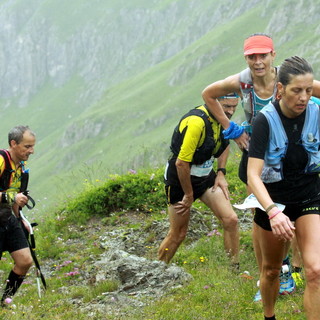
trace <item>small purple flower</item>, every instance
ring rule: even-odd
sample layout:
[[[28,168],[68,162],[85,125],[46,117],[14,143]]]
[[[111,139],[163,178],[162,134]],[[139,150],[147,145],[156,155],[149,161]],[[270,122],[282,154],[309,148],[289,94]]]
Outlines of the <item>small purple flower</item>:
[[[78,268],[74,268],[74,271],[71,271],[67,273],[65,273],[65,276],[72,276],[70,277],[75,276],[80,274],[78,270],[80,270]]]
[[[206,235],[209,237],[216,235],[217,236],[221,236],[222,234],[217,230],[215,229],[211,231]]]

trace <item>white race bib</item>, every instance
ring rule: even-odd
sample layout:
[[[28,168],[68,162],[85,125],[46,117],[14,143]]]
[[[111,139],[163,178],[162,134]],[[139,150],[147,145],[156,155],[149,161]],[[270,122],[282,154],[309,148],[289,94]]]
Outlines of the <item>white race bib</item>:
[[[192,164],[191,166],[191,170],[190,174],[193,176],[201,177],[208,176],[212,169],[213,165],[213,158],[212,158],[199,165]]]

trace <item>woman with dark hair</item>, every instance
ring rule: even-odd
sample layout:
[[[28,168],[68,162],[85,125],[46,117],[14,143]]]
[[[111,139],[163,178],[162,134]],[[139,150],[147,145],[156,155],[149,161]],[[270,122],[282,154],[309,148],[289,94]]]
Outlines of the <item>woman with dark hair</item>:
[[[222,80],[214,82],[204,89],[203,94],[203,98],[214,117],[220,122],[227,132],[232,128],[230,121],[223,113],[218,99],[216,98],[231,92],[235,92],[240,95],[246,118],[245,127],[247,133],[250,137],[252,129],[252,122],[261,109],[275,98],[276,90],[276,80],[278,68],[273,65],[276,54],[272,38],[268,35],[263,33],[255,33],[245,39],[243,49],[245,60],[247,64],[247,68]],[[289,294],[295,291],[295,283],[291,275],[291,265],[287,253],[290,244],[284,254],[283,266],[287,268],[288,273],[281,272],[281,280],[279,294]],[[243,182],[247,184],[247,177],[248,145],[242,143],[239,137],[236,141],[243,152],[239,168],[239,177]],[[296,264],[298,264],[299,251],[294,245],[293,256]],[[259,268],[260,270],[261,262],[259,248],[255,248],[255,253]],[[259,290],[254,297],[254,301],[260,301],[262,297]],[[315,85],[318,86],[320,95],[320,83],[315,80]],[[250,195],[253,191],[247,186],[247,191]],[[299,269],[302,265],[296,265]],[[294,273],[299,277],[300,273]]]
[[[283,256],[287,242],[292,240],[295,232],[302,257],[305,270],[306,286],[304,297],[304,305],[308,320],[314,320],[319,319],[320,311],[320,255],[319,247],[320,239],[320,181],[319,177],[320,167],[320,154],[319,150],[320,140],[319,124],[320,120],[318,105],[309,100],[313,91],[313,69],[306,60],[295,56],[287,59],[282,64],[278,73],[277,84],[277,100],[264,107],[255,118],[250,142],[248,166],[248,184],[256,197],[265,210],[256,209],[253,227],[255,246],[260,251],[261,257],[260,284],[265,319],[275,319],[274,310],[279,288],[279,277]],[[286,205],[282,212],[274,202]]]

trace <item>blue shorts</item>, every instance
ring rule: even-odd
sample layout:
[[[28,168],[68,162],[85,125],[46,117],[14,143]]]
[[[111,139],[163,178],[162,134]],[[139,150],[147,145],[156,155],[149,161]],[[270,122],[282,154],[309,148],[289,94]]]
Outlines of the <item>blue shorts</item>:
[[[310,214],[315,214],[320,215],[320,200],[318,199],[317,199],[304,204],[294,204],[286,205],[286,206],[283,212],[285,214],[289,217],[291,221],[296,221],[299,217]],[[254,222],[258,225],[265,230],[272,231],[269,218],[265,211],[262,210],[258,208],[256,208],[254,218]]]
[[[10,210],[10,215],[8,216],[6,224],[1,223],[0,228],[0,259],[3,251],[7,251],[11,253],[15,251],[29,247],[27,239],[25,234],[22,228],[21,223],[11,212],[11,209],[5,209],[5,213],[2,207],[0,210],[0,215],[8,214],[8,210]]]

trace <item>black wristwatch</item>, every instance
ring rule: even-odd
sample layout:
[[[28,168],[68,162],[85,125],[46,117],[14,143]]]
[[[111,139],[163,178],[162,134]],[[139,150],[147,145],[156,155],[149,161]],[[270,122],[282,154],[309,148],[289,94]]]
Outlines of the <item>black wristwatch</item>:
[[[225,176],[227,172],[225,168],[218,168],[217,170],[217,174],[220,170]]]

